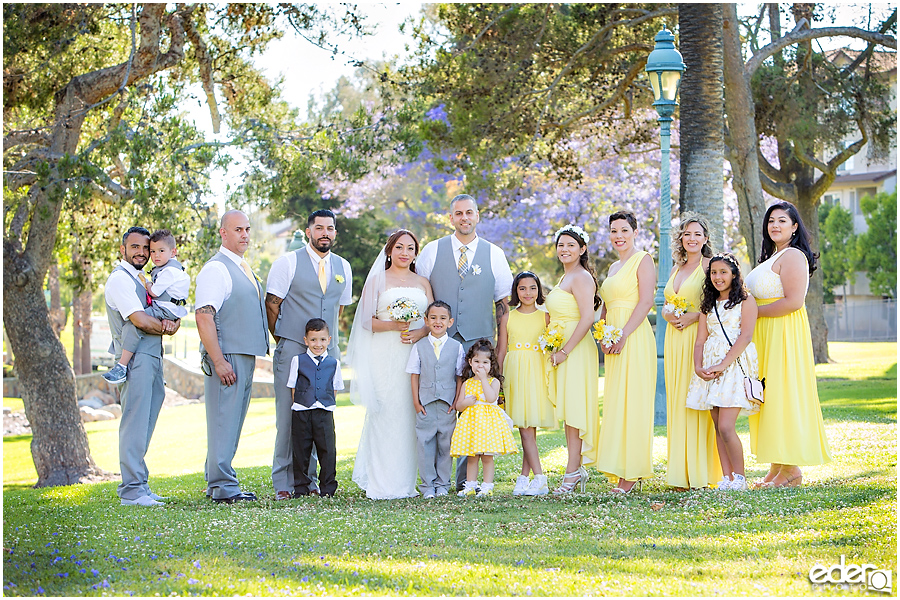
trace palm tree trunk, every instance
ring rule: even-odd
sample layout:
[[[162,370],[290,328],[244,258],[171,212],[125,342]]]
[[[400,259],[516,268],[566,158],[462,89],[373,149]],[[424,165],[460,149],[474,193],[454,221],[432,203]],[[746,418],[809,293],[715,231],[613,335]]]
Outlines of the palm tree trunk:
[[[723,178],[724,154],[723,41],[723,6],[719,4],[680,4],[679,12],[680,48],[686,67],[682,80],[680,95],[680,170],[680,200],[681,212],[689,210],[697,212],[709,219],[712,246],[717,250],[722,248],[724,243],[722,220],[724,209]]]

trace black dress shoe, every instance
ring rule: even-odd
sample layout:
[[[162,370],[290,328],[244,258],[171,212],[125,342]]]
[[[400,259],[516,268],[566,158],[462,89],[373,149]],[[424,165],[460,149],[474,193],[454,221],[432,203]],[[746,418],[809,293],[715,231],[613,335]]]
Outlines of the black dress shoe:
[[[257,497],[251,492],[241,492],[237,494],[230,497],[224,498],[212,498],[213,502],[220,503],[231,504],[238,501],[257,501]]]

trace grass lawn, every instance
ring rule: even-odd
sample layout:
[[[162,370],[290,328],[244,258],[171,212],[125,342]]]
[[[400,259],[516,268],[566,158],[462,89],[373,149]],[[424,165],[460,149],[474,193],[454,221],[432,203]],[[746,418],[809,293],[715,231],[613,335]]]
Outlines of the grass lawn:
[[[514,498],[510,494],[522,455],[498,459],[495,497],[485,501],[452,497],[431,500],[369,501],[350,479],[364,412],[343,398],[336,413],[340,493],[333,499],[313,498],[274,503],[269,476],[274,433],[273,400],[252,401],[235,462],[244,488],[258,493],[261,502],[229,506],[211,504],[202,494],[206,431],[202,404],[163,410],[147,459],[155,491],[170,498],[164,509],[119,506],[113,483],[33,490],[35,476],[28,447],[30,436],[3,439],[4,595],[493,595],[797,595],[848,595],[846,591],[812,589],[807,576],[813,564],[867,563],[896,572],[897,541],[896,432],[896,343],[829,345],[835,363],[817,367],[822,408],[834,462],[804,469],[803,488],[723,494],[712,491],[673,492],[665,487],[666,441],[664,428],[657,428],[654,447],[655,479],[644,485],[644,493],[623,499],[608,495],[611,485],[592,469],[587,493],[564,497]],[[117,422],[86,423],[93,458],[104,469],[117,471]],[[544,466],[555,484],[563,472],[565,453],[562,431],[544,431],[538,438]],[[768,467],[748,459],[748,478],[760,478]],[[746,417],[737,422],[746,450],[749,446]]]

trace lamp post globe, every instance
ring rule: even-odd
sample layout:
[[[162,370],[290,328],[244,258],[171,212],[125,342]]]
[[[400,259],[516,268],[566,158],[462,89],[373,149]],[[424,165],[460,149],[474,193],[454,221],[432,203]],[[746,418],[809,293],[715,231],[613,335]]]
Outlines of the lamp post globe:
[[[654,417],[654,425],[666,425],[666,404],[664,354],[666,322],[663,318],[664,290],[671,272],[672,264],[669,252],[671,221],[670,158],[670,143],[672,116],[677,105],[676,98],[679,90],[681,76],[685,68],[681,55],[675,47],[675,36],[665,26],[655,37],[655,47],[648,57],[645,69],[649,77],[655,100],[653,105],[659,115],[661,148],[661,171],[658,272],[657,288],[654,300],[656,308],[657,381]]]

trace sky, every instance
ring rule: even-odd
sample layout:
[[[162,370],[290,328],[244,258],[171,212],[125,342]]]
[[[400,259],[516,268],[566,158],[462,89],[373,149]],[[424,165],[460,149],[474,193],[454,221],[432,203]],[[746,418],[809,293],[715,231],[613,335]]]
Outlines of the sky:
[[[305,117],[310,94],[321,96],[332,88],[341,76],[351,76],[356,68],[349,64],[354,59],[370,61],[379,59],[406,56],[405,45],[411,42],[411,35],[399,33],[398,27],[407,18],[420,16],[423,3],[357,3],[373,33],[365,38],[348,41],[340,40],[339,48],[346,54],[335,57],[328,51],[317,47],[289,30],[282,39],[272,42],[267,50],[257,59],[257,63],[272,80],[282,77],[283,97]],[[855,25],[865,27],[871,18],[877,24],[877,17],[892,7],[887,4],[831,3],[824,16],[838,25]],[[221,211],[226,195],[226,185],[237,186],[243,166],[239,162],[231,167],[224,177],[214,177],[213,196]],[[205,104],[197,101],[185,107],[200,128],[212,137],[209,113]],[[864,41],[845,38],[819,40],[824,50],[845,46],[857,49],[864,49]],[[757,15],[761,5],[757,3],[738,4],[739,16]],[[782,18],[784,33],[790,30],[787,19]],[[226,140],[229,132],[224,131],[216,138]],[[818,28],[832,23],[815,23]],[[203,98],[198,86],[197,97]]]

